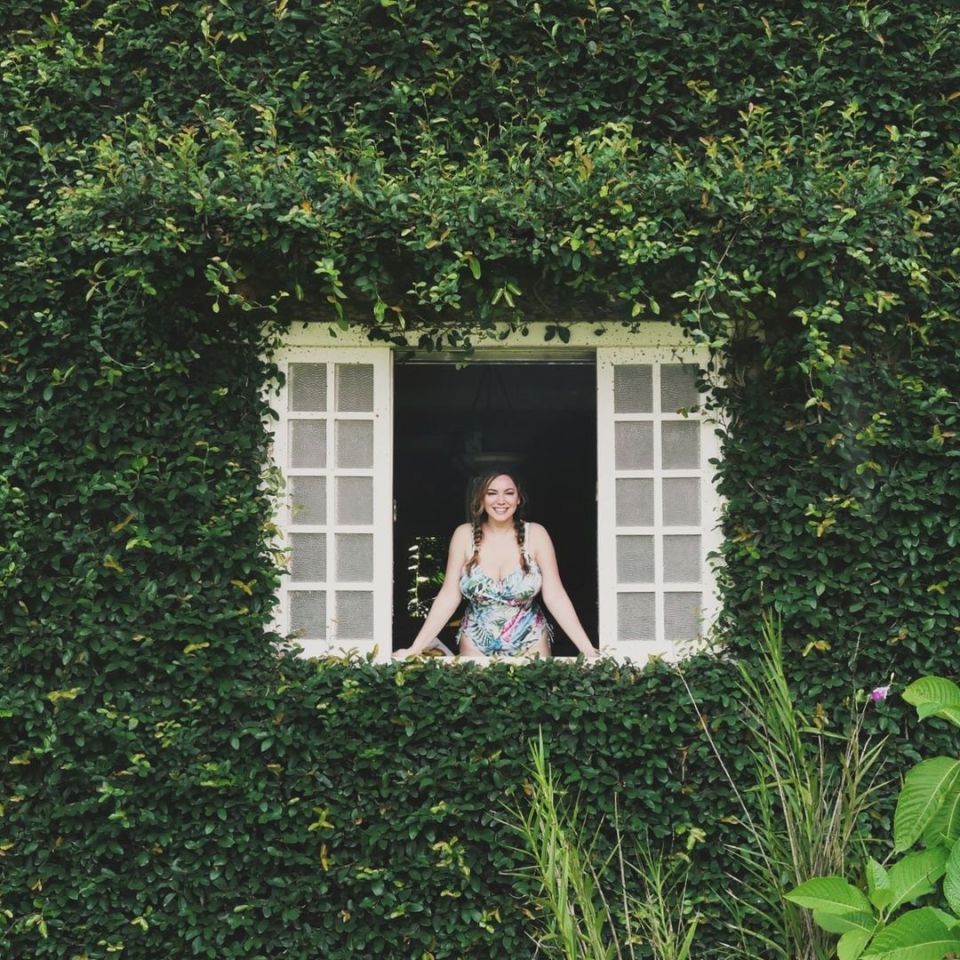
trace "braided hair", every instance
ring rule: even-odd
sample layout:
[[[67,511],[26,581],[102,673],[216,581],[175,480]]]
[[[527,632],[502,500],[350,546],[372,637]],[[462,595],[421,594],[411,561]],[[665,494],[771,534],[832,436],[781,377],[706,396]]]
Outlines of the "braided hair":
[[[468,506],[469,520],[472,529],[473,553],[466,565],[465,569],[468,574],[479,562],[479,552],[483,534],[483,522],[488,518],[483,504],[487,489],[498,476],[507,476],[513,481],[519,497],[518,505],[513,517],[515,533],[521,556],[521,568],[524,574],[529,573],[529,563],[525,546],[526,527],[523,510],[526,504],[526,497],[515,475],[505,470],[491,470],[474,480]]]

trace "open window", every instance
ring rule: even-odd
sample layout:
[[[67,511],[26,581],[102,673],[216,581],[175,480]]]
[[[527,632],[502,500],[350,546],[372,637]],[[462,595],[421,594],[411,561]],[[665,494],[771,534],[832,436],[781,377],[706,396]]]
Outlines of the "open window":
[[[392,544],[391,485],[391,354],[388,348],[322,349],[295,350],[280,364],[287,380],[280,397],[274,451],[287,485],[279,517],[290,559],[280,598],[280,631],[295,638],[309,656],[349,649],[365,652],[389,650],[391,627],[391,558]]]
[[[718,512],[710,462],[717,455],[715,434],[702,409],[697,366],[674,351],[631,349],[599,349],[597,363],[598,417],[598,570],[600,586],[600,633],[623,656],[642,661],[652,655],[669,656],[695,643],[714,616],[714,586],[708,556],[716,547]]]
[[[703,414],[697,387],[697,354],[655,342],[601,347],[586,329],[569,343],[541,350],[501,343],[481,350],[468,365],[437,355],[398,358],[390,347],[352,342],[336,346],[311,329],[290,341],[279,361],[287,377],[279,398],[274,455],[287,484],[279,519],[290,558],[281,593],[279,631],[294,637],[308,656],[352,650],[387,658],[395,647],[408,646],[437,587],[451,530],[464,519],[467,478],[488,462],[515,463],[533,498],[529,517],[546,525],[557,547],[561,576],[587,631],[609,652],[638,660],[675,653],[696,640],[715,617],[714,581],[707,557],[717,547],[719,511],[709,461],[718,455],[714,430]],[[554,652],[562,656],[576,652],[561,634]]]

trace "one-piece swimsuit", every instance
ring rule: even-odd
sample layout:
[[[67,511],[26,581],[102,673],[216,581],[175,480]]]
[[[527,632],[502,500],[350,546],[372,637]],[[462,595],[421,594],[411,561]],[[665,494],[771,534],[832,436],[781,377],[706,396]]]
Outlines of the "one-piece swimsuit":
[[[528,573],[520,566],[505,578],[499,579],[490,576],[477,565],[462,574],[459,588],[468,605],[462,620],[457,639],[461,643],[465,637],[484,655],[521,655],[544,638],[552,643],[552,630],[540,605],[536,599],[542,585],[542,575],[538,566],[526,551],[526,535],[523,552],[528,568]]]

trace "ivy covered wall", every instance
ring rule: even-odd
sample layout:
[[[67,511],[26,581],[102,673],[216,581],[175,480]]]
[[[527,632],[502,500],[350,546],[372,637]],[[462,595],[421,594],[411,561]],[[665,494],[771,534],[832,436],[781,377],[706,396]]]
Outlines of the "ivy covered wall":
[[[712,348],[723,449],[718,481],[726,500],[721,641],[749,657],[763,606],[781,612],[804,695],[831,708],[856,685],[953,670],[958,633],[958,277],[958,14],[953,3],[787,3],[599,2],[417,4],[407,1],[67,2],[50,9],[12,0],[0,12],[0,375],[0,586],[5,637],[0,672],[2,946],[11,956],[60,955],[63,932],[97,915],[96,933],[69,940],[78,955],[105,956],[113,928],[144,932],[141,955],[152,956],[127,846],[114,834],[131,814],[116,797],[132,782],[156,844],[187,796],[162,792],[178,764],[216,764],[214,727],[249,709],[266,718],[278,671],[266,634],[278,575],[270,544],[270,484],[264,481],[269,348],[295,319],[366,327],[372,338],[446,346],[493,322],[585,320],[602,325],[669,319]],[[156,869],[181,883],[204,931],[223,915],[176,871],[195,869],[174,858]],[[176,841],[185,845],[220,829],[222,805],[210,802]],[[323,767],[324,729],[305,721],[299,731]],[[280,917],[245,954],[270,956]],[[194,952],[226,956],[204,932]]]

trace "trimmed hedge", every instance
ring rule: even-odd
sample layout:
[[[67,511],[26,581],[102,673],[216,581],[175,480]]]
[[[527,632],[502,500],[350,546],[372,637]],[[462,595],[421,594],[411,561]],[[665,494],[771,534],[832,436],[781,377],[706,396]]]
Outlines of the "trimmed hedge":
[[[555,662],[525,666],[314,664],[281,660],[279,671],[231,697],[153,699],[120,693],[47,700],[25,727],[26,746],[5,775],[4,836],[11,841],[4,860],[5,957],[107,956],[113,949],[128,957],[495,957],[528,955],[532,882],[513,873],[523,864],[507,810],[524,802],[529,743],[542,728],[551,760],[591,817],[611,817],[616,794],[627,837],[649,837],[655,846],[685,850],[696,829],[691,903],[721,917],[728,864],[722,845],[737,836],[737,807],[675,671],[659,664],[641,672],[604,662],[589,670]],[[730,666],[707,659],[688,664],[684,671],[734,774],[746,765]]]
[[[269,625],[280,568],[271,547],[274,479],[266,472],[272,348],[294,320],[362,326],[373,339],[432,347],[466,343],[477,328],[542,318],[563,338],[567,319],[636,324],[661,316],[709,346],[724,453],[717,472],[725,503],[720,639],[749,661],[765,605],[782,615],[800,697],[829,720],[852,688],[954,670],[958,608],[958,290],[957,11],[953,3],[842,4],[795,0],[772,9],[686,2],[447,4],[302,0],[67,1],[50,13],[16,0],[0,10],[0,244],[0,600],[5,636],[0,669],[1,949],[8,956],[105,956],[122,939],[126,955],[290,956],[361,949],[406,959],[411,947],[452,956],[520,949],[522,880],[503,878],[505,835],[489,819],[504,791],[521,783],[526,737],[544,720],[561,773],[591,792],[590,812],[606,812],[618,777],[657,838],[692,824],[723,840],[731,804],[670,671],[459,670],[298,664],[276,660]],[[727,665],[703,661],[691,669],[726,743],[737,742]],[[695,847],[697,902],[718,896],[722,851],[705,842]]]

